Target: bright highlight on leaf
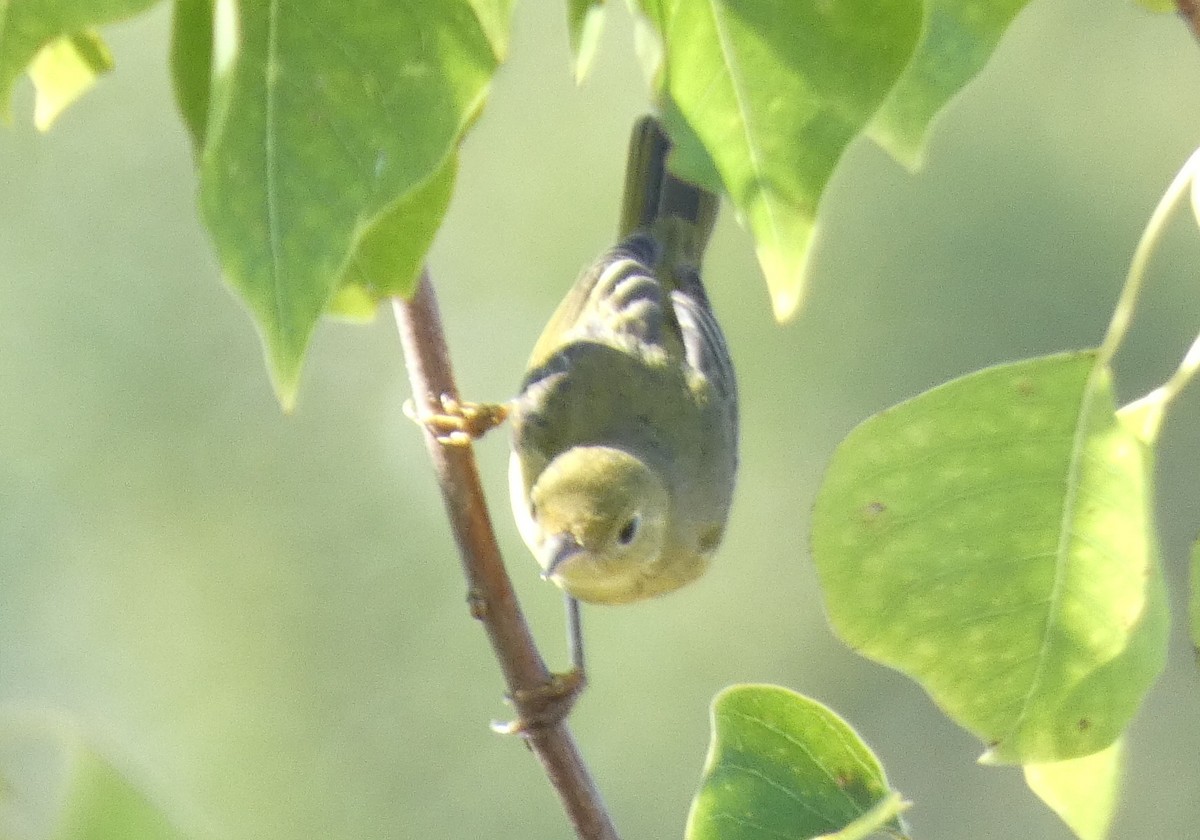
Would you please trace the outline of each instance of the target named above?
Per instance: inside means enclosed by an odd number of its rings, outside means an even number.
[[[1107,748],[1094,754],[1059,762],[1025,765],[1024,772],[1028,786],[1041,799],[1068,825],[1080,840],[1103,840],[1107,836],[1116,809],[1124,754],[1124,740],[1120,738]]]
[[[702,158],[681,148],[671,159],[676,171],[712,188],[724,187],[738,213],[753,233],[778,320],[790,318],[800,306],[819,199],[836,165],[849,143],[864,129],[907,65],[920,33],[922,4],[917,0],[843,0],[834,4],[817,0],[681,3],[641,0],[638,5],[662,37],[662,66],[652,68],[663,102],[664,117],[673,136],[693,134],[707,154]],[[721,183],[713,183],[710,177],[713,165]]]
[[[577,84],[582,83],[588,72],[595,55],[603,28],[604,12],[604,0],[568,0],[568,26],[570,45],[573,58],[573,74]]]
[[[889,790],[882,766],[849,725],[824,705],[783,688],[766,685],[733,686],[716,695],[712,709],[713,734],[700,788],[692,804],[685,835],[688,840],[761,840],[768,837],[801,840],[830,836],[851,840],[881,830],[893,836],[904,837],[903,827],[897,815],[902,805]]]
[[[217,74],[206,81],[197,71],[202,58],[181,47],[172,55],[180,101],[200,147],[200,203],[227,279],[249,306],[262,335],[273,380],[285,408],[294,400],[302,359],[318,319],[333,302],[344,306],[358,296],[358,307],[377,294],[410,288],[419,262],[444,212],[453,175],[451,160],[464,131],[478,113],[492,75],[507,44],[507,16],[511,4],[503,0],[435,0],[407,6],[402,14],[389,4],[360,5],[349,15],[341,2],[318,0],[300,5],[215,3],[216,10],[237,15],[233,22],[182,16],[176,18],[176,47],[219,32]],[[360,293],[337,293],[350,284]]]
[[[991,368],[943,385],[867,420],[847,437],[835,454],[816,501],[811,544],[831,623],[848,644],[867,656],[901,670],[919,682],[946,713],[989,745],[984,760],[1003,763],[1051,762],[1085,755],[1106,748],[1123,732],[1164,663],[1168,619],[1153,530],[1149,450],[1115,415],[1109,372],[1095,366],[1094,352],[1040,358]]]
[[[70,75],[83,73],[82,67],[91,67],[94,76],[112,66],[107,51],[93,31],[96,27],[128,18],[152,6],[154,0],[89,0],[85,2],[64,2],[60,0],[10,0],[0,3],[0,118],[8,118],[14,84],[30,67],[36,56],[49,46],[57,43],[49,60],[55,67],[43,69],[42,73],[57,75],[63,73],[69,64],[76,64]],[[53,84],[76,89],[76,97],[86,90],[77,77],[74,82],[63,80]],[[45,107],[47,116],[53,107],[40,106],[40,90],[38,107]],[[53,120],[52,115],[43,118]]]
[[[926,0],[922,36],[913,58],[873,121],[868,132],[883,148],[911,169],[918,168],[927,135],[934,120],[949,101],[979,73],[1017,13],[1026,6],[1029,0]]]
[[[114,67],[110,51],[98,34],[89,31],[56,39],[41,49],[30,64],[29,74],[36,90],[34,125],[40,131],[46,132],[61,113],[94,86],[99,76],[110,71]]]

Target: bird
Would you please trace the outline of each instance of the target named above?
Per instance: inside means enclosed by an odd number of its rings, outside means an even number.
[[[666,165],[672,144],[660,120],[649,114],[636,122],[630,143],[618,242],[581,274],[553,314],[534,347],[517,397],[507,407],[513,431],[508,485],[519,532],[547,577],[563,590],[574,609],[573,650],[581,661],[577,603],[621,604],[664,595],[698,578],[707,570],[727,528],[738,464],[738,395],[734,368],[726,341],[701,280],[701,262],[720,208],[718,195],[673,174]]]

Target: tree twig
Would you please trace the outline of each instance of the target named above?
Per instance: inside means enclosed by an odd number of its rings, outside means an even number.
[[[1176,5],[1179,13],[1189,25],[1195,37],[1200,40],[1200,0],[1176,0]]]
[[[468,585],[469,612],[483,624],[519,715],[523,715],[520,699],[547,685],[551,678],[522,613],[501,558],[484,498],[472,447],[440,444],[432,433],[425,430],[425,440],[442,493]],[[558,794],[580,840],[617,840],[618,835],[564,720],[528,729],[523,735]],[[414,400],[437,412],[441,395],[458,397],[432,283],[426,270],[411,300],[394,300],[394,310]]]

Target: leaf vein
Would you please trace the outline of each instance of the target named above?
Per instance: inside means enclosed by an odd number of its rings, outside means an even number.
[[[289,308],[283,273],[283,264],[278,201],[279,180],[278,171],[279,164],[276,137],[278,128],[277,99],[280,74],[278,37],[280,0],[271,0],[268,13],[267,52],[264,70],[264,137],[265,193],[268,245],[272,266],[272,282],[271,287],[277,327],[281,335],[287,337],[291,331],[286,315]]]
[[[734,715],[759,725],[793,745],[809,759],[815,767],[819,769],[830,783],[852,807],[858,810],[860,814],[865,812],[858,803],[839,784],[826,765],[816,757],[805,743],[788,732],[773,725],[764,719],[734,710],[726,710],[725,714]],[[861,767],[868,770],[870,775],[874,775],[876,771],[863,763],[861,757],[856,755],[852,754]],[[834,728],[826,726],[827,730]]]

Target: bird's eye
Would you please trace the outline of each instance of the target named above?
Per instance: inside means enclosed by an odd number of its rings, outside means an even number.
[[[640,515],[634,514],[622,527],[618,534],[618,540],[621,545],[626,546],[630,544],[636,536],[640,525],[641,519]]]

